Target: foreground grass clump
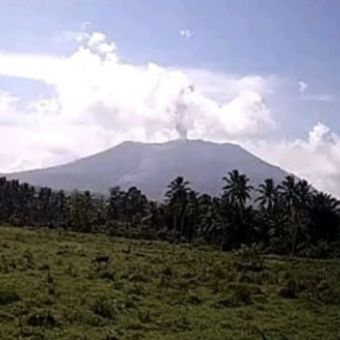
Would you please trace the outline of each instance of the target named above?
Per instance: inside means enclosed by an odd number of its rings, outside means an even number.
[[[0,339],[99,339],[103,340],[136,339],[340,339],[340,262],[271,258],[262,258],[256,254],[256,249],[242,249],[234,254],[218,252],[208,248],[196,248],[186,245],[172,245],[167,243],[118,239],[103,236],[51,231],[34,231],[23,229],[0,227]]]

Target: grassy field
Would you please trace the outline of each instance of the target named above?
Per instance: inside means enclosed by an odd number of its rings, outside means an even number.
[[[128,339],[332,339],[340,339],[340,262],[321,261],[265,259],[263,268],[254,271],[241,266],[239,257],[205,248],[196,248],[185,245],[172,245],[167,243],[116,239],[100,235],[90,235],[49,231],[34,231],[0,227],[0,339],[101,339],[105,340]]]

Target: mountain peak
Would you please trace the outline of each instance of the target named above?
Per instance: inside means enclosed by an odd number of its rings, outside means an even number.
[[[199,139],[177,138],[179,139],[175,139],[164,142],[147,142],[129,141],[125,141],[121,143],[116,146],[124,146],[122,147],[129,146],[183,146],[189,145],[206,146],[225,146],[237,148],[242,149],[240,145],[228,142],[226,143],[219,143],[201,139],[200,139]],[[114,150],[115,147],[110,148]]]

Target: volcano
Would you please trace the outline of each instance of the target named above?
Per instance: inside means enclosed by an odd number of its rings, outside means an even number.
[[[267,178],[271,178],[278,182],[288,174],[283,170],[266,162],[250,153],[239,145],[227,143],[220,144],[199,140],[190,140],[182,139],[163,143],[153,143],[125,142],[107,150],[63,165],[42,169],[19,172],[5,175],[8,179],[16,179],[37,186],[47,186],[54,189],[75,190],[90,190],[94,192],[103,193],[107,192],[109,188],[117,185],[124,189],[134,185],[140,188],[149,198],[156,199],[163,198],[168,184],[177,176],[182,176],[190,182],[191,187],[201,193],[208,193],[214,195],[220,194],[223,185],[222,179],[229,171],[236,169],[245,174],[250,178],[252,185],[257,185]]]

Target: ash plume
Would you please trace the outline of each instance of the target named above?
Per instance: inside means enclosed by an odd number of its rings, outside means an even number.
[[[194,85],[189,85],[189,86],[181,90],[179,94],[177,102],[176,102],[174,114],[176,123],[175,124],[175,128],[181,139],[187,139],[188,135],[187,117],[188,111],[188,105],[186,102],[187,97],[195,91]]]

